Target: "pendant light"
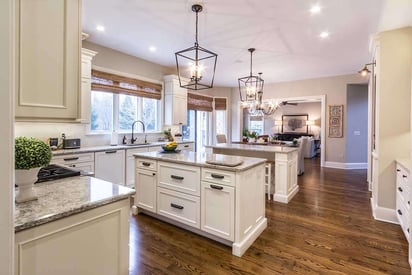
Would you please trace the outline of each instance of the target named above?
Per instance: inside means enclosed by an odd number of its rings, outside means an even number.
[[[178,75],[179,79],[180,87],[195,90],[199,90],[211,88],[213,87],[214,78],[217,58],[217,54],[199,46],[198,41],[198,13],[202,11],[203,7],[197,3],[192,6],[192,11],[196,13],[196,33],[194,46],[177,52],[175,54]]]
[[[243,102],[252,102],[257,100],[258,92],[263,90],[264,80],[259,76],[254,76],[252,73],[252,57],[253,53],[255,50],[255,48],[249,48],[248,50],[250,53],[250,75],[245,77],[239,78],[238,81],[239,86],[240,100]]]
[[[278,102],[267,101],[263,101],[263,80],[261,77],[262,73],[259,73],[258,80],[259,78],[262,82],[262,89],[260,90],[256,93],[256,97],[257,99],[255,101],[245,102],[244,103],[248,109],[249,113],[250,114],[254,116],[263,116],[272,115],[277,109],[280,105]]]

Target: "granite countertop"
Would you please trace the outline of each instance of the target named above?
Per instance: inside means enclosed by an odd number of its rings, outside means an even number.
[[[62,218],[107,204],[127,198],[136,192],[129,188],[91,177],[71,177],[62,179],[34,184],[34,188],[39,198],[36,200],[23,203],[15,204],[15,232],[17,232]]]
[[[282,146],[274,146],[260,145],[240,144],[235,144],[223,143],[225,144],[220,144],[208,146],[205,146],[205,147],[221,149],[230,149],[239,150],[260,151],[269,152],[280,153],[288,153],[299,150],[298,149],[298,147]]]
[[[395,160],[397,161],[396,162],[403,166],[404,168],[408,170],[409,173],[412,167],[412,163],[411,159],[407,158],[399,158]]]
[[[138,153],[134,154],[135,157],[151,159],[170,162],[176,163],[193,165],[195,166],[211,168],[229,171],[243,171],[251,168],[266,162],[266,159],[261,158],[257,158],[238,156],[233,156],[218,154],[213,154],[201,152],[181,151],[177,153],[150,152]],[[211,164],[207,163],[207,161],[212,161],[229,165],[241,162],[241,164],[234,166],[219,165]]]
[[[110,150],[115,150],[132,149],[150,147],[158,146],[168,143],[166,142],[151,142],[146,144],[132,145],[134,146],[120,144],[120,145],[113,146],[109,145],[98,146],[88,147],[84,147],[77,149],[61,149],[53,151],[52,152],[53,156],[81,153],[96,152]],[[195,141],[179,141],[178,144],[181,144],[192,143]]]

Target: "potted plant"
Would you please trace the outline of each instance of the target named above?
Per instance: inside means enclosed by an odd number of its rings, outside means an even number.
[[[248,142],[252,143],[256,142],[257,133],[254,131],[250,132],[248,132]]]
[[[16,202],[23,202],[36,199],[38,199],[33,189],[33,185],[37,180],[37,175],[41,167],[47,166],[50,162],[51,158],[51,149],[46,143],[36,138],[22,137],[17,137],[15,140],[15,184],[18,185],[18,191],[16,194]]]

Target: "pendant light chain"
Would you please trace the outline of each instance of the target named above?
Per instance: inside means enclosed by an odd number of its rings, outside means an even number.
[[[196,30],[195,37],[196,41],[195,42],[195,46],[198,46],[198,11],[196,11]]]

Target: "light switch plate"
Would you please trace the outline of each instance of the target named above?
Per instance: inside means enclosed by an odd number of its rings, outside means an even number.
[[[354,131],[353,134],[357,136],[361,135],[360,134],[360,131]]]

